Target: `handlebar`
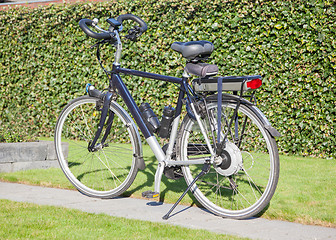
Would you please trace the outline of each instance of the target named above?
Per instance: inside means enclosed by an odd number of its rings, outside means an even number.
[[[90,37],[100,40],[110,40],[113,36],[113,32],[107,32],[107,31],[99,33],[92,31],[88,26],[88,25],[94,27],[95,27],[95,25],[93,21],[89,19],[81,19],[79,22],[80,29],[81,28],[84,32],[84,33]]]
[[[117,21],[121,23],[121,25],[124,20],[132,20],[136,22],[140,25],[140,30],[141,34],[147,30],[147,26],[145,22],[139,17],[135,15],[131,14],[122,14],[124,15],[120,15],[117,19]]]
[[[100,40],[111,40],[115,39],[115,33],[112,31],[117,27],[111,25],[108,31],[101,29],[97,26],[96,26],[95,22],[89,19],[82,19],[78,22],[80,27],[87,36]],[[139,24],[141,26],[139,27],[135,26],[135,29],[130,30],[128,35],[125,37],[134,40],[147,30],[147,26],[145,22],[139,17],[132,14],[123,14],[118,17],[117,20],[121,25],[124,20],[132,20]],[[94,27],[99,30],[104,32],[102,32],[98,33],[90,29],[89,26]],[[107,21],[111,24],[113,22],[109,21]]]

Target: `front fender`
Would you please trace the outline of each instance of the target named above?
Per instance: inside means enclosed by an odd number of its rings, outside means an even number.
[[[135,150],[136,166],[138,169],[143,170],[145,169],[145,163],[143,157],[142,145],[140,135],[136,126],[134,122],[128,113],[127,113],[125,109],[120,106],[117,102],[113,101],[111,101],[111,105],[116,109],[117,109],[126,121],[126,127],[128,127],[135,138]]]

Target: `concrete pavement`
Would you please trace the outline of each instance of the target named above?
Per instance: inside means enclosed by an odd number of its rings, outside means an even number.
[[[133,219],[144,220],[182,226],[187,228],[202,229],[224,234],[229,234],[253,239],[292,240],[300,240],[298,239],[310,240],[325,239],[332,240],[336,239],[336,229],[316,226],[311,226],[294,223],[256,218],[245,220],[234,220],[217,217],[203,209],[195,207],[179,206],[175,209],[171,217],[167,220],[162,220],[162,216],[166,214],[172,205],[171,204],[159,203],[143,199],[123,198],[110,199],[106,200],[87,197],[76,191],[25,185],[21,184],[0,182],[0,199],[5,199],[22,202],[28,202],[43,205],[59,206],[68,208],[77,209],[85,212],[96,213],[104,213],[108,215]]]

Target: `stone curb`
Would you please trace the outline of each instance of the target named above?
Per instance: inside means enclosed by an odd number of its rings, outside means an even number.
[[[59,167],[53,141],[40,141],[38,142],[10,143],[0,143],[0,172],[13,172],[23,170],[33,169],[38,168],[42,168]],[[64,143],[63,148],[67,156],[68,153],[68,145]]]

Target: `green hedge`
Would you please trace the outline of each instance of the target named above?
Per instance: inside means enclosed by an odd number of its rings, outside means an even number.
[[[84,35],[77,24],[80,19],[98,17],[105,27],[104,19],[126,13],[132,13],[141,17],[147,22],[149,29],[137,43],[124,43],[123,67],[177,76],[181,76],[185,60],[177,53],[170,49],[171,43],[175,41],[208,40],[213,42],[216,49],[210,61],[219,65],[221,75],[263,74],[264,84],[258,95],[259,106],[282,135],[278,140],[279,150],[284,153],[336,158],[335,119],[336,82],[335,78],[336,60],[335,47],[336,16],[334,1],[231,1],[205,0],[201,1],[185,0],[135,0],[122,0],[117,2],[109,2],[45,7],[32,10],[24,8],[12,9],[0,12],[0,63],[0,120],[2,141],[16,140],[18,135],[25,139],[41,136],[52,136],[57,116],[63,107],[68,101],[85,93],[85,85],[89,82],[101,88],[107,85],[107,81],[96,60],[94,50],[89,47],[96,42]],[[176,89],[174,85],[145,79],[125,77],[125,80],[138,103],[143,99],[148,100],[159,115],[163,105],[174,103]],[[113,58],[112,48],[105,47],[103,53],[106,65],[110,65]]]

